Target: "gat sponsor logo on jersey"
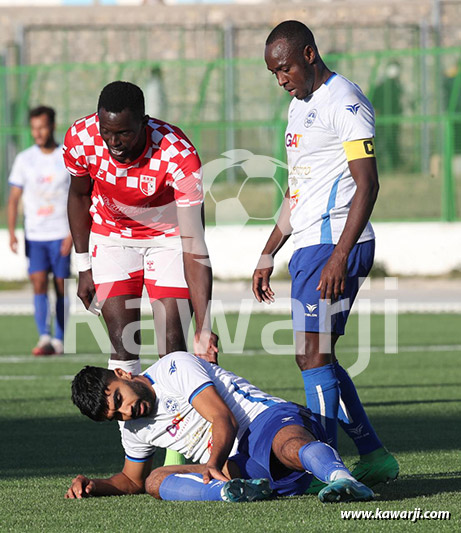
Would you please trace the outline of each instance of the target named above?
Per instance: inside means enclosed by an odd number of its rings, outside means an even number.
[[[301,139],[304,136],[301,134],[295,134],[297,133],[291,134],[293,133],[288,132],[285,139],[287,148],[298,148],[300,143]]]
[[[184,420],[184,417],[179,413],[172,421],[171,425],[166,426],[166,431],[171,435],[169,436],[175,437],[177,434],[181,424]]]

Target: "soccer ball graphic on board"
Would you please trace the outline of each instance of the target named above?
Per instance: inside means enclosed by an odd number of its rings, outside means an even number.
[[[220,158],[211,161],[203,166],[203,182],[205,199],[207,203],[207,213],[213,212],[216,227],[230,225],[242,228],[249,223],[276,223],[281,205],[281,201],[285,192],[276,178],[277,169],[287,169],[287,165],[279,160],[267,156],[254,154],[247,150],[238,149],[222,153]],[[233,179],[227,180],[230,173]]]

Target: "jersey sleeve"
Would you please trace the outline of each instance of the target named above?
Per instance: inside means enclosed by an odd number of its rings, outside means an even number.
[[[22,188],[24,187],[26,175],[25,176],[22,160],[21,154],[18,154],[15,159],[9,176],[8,181],[9,185],[10,185]]]
[[[200,359],[193,355],[185,352],[176,352],[161,359],[162,364],[157,371],[156,380],[161,386],[172,392],[181,396],[191,403],[196,396],[207,387],[214,385],[213,381],[202,364],[200,363]]]
[[[83,145],[77,143],[78,139],[74,131],[75,124],[67,131],[63,146],[63,157],[66,168],[71,175],[80,177],[85,176],[89,173]]]
[[[342,143],[347,142],[364,139],[370,139],[374,137],[375,133],[375,119],[373,107],[369,101],[358,87],[356,90],[349,90],[336,102],[333,108],[333,113],[332,122],[334,131]]]
[[[179,207],[187,207],[203,204],[203,178],[201,161],[195,148],[181,131],[178,129],[173,132],[168,134],[166,137],[171,143],[168,149],[172,157],[170,161],[168,170],[172,177],[172,185],[174,192],[176,205]]]
[[[127,459],[134,462],[145,462],[152,457],[156,450],[156,447],[140,440],[136,435],[136,432],[130,431],[124,423],[120,423],[120,428],[122,445]]]

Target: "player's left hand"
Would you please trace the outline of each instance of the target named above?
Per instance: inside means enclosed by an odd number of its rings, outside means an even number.
[[[343,294],[346,286],[348,256],[344,254],[336,253],[336,249],[326,264],[322,271],[319,283],[316,289],[320,291],[320,299],[337,300],[339,296]]]
[[[62,240],[60,251],[61,256],[65,257],[69,255],[71,251],[73,243],[72,238],[73,237],[69,234],[67,237]]]
[[[224,481],[229,481],[230,478],[226,477],[221,470],[212,464],[205,464],[202,473],[203,481],[206,485],[213,479]]]
[[[210,330],[202,329],[201,331],[197,331],[194,336],[194,351],[195,355],[213,364],[217,364],[218,352],[219,351],[218,344],[219,337],[215,333]]]

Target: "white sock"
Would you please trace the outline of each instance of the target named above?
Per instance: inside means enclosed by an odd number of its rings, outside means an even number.
[[[137,375],[141,373],[141,362],[139,358],[138,359],[130,360],[126,361],[109,359],[108,364],[108,369],[113,370],[120,368],[125,371],[133,375]]]
[[[350,479],[356,481],[354,477],[348,472],[343,469],[338,469],[340,470],[333,471],[330,476],[329,481],[330,482],[337,481],[335,480],[346,478],[346,479]]]

